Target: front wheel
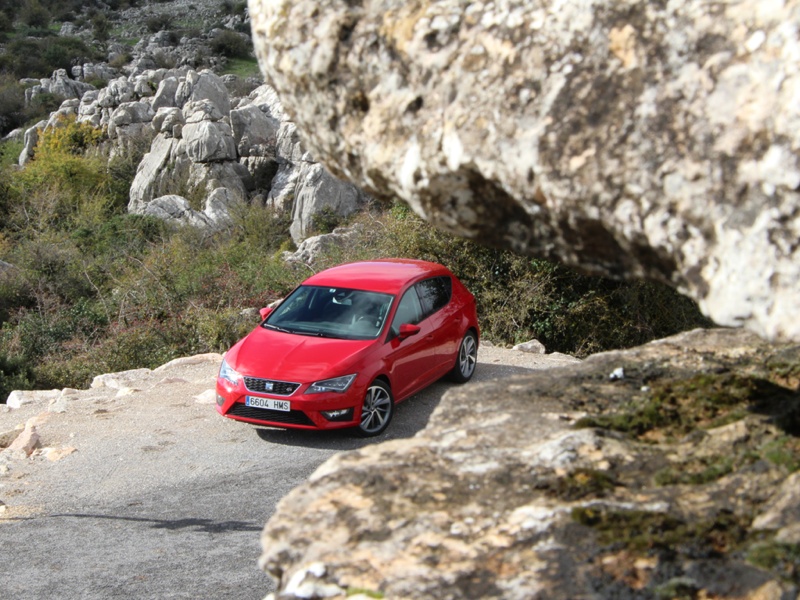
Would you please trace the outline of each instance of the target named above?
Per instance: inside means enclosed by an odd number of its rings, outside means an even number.
[[[465,383],[471,379],[475,370],[477,359],[477,353],[478,345],[476,336],[474,332],[468,331],[465,335],[459,348],[456,362],[450,375],[453,380],[458,383]]]
[[[372,437],[380,434],[388,427],[394,412],[394,402],[389,386],[381,380],[376,380],[367,388],[362,408],[360,421],[357,430],[362,437]]]

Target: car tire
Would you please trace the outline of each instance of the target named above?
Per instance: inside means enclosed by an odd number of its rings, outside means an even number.
[[[377,379],[367,388],[362,407],[360,423],[357,428],[358,434],[363,437],[372,437],[381,434],[388,426],[394,414],[394,400],[390,388],[384,381]]]
[[[471,379],[476,369],[478,344],[476,334],[472,331],[467,331],[460,345],[455,364],[450,374],[450,378],[457,383],[465,383]]]

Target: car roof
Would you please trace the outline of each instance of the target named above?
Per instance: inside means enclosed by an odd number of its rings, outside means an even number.
[[[376,260],[350,263],[330,268],[308,278],[303,284],[319,286],[341,287],[395,294],[399,292],[410,282],[438,275],[451,275],[450,271],[440,264],[426,261],[407,259],[382,259]]]

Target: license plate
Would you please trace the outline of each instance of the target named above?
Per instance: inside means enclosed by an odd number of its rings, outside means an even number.
[[[266,398],[247,396],[246,399],[246,406],[282,411],[286,412],[290,411],[290,401],[286,400],[281,400]]]

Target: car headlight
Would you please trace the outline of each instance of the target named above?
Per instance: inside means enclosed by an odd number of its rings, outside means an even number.
[[[335,392],[342,393],[346,391],[355,379],[356,374],[349,375],[333,378],[312,383],[305,393],[310,394],[328,392]]]
[[[229,366],[223,358],[220,369],[219,373],[219,377],[228,381],[233,385],[237,385],[242,378],[241,374],[240,374]]]

